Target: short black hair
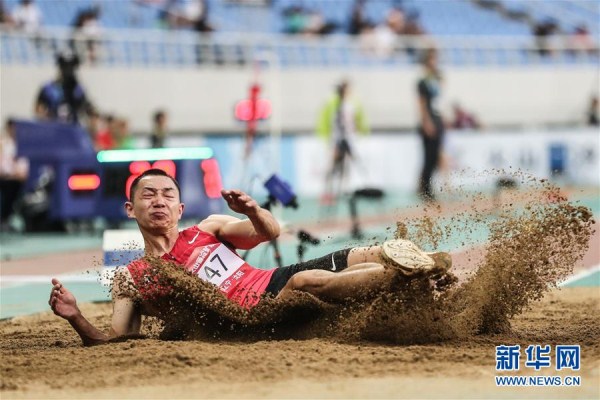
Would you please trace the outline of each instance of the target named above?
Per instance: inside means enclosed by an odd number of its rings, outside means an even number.
[[[163,170],[155,168],[153,168],[145,171],[134,179],[130,187],[130,195],[129,201],[133,202],[135,191],[140,180],[147,176],[165,176],[171,179],[175,185],[179,193],[179,197],[181,201],[181,192],[179,184],[177,180],[173,177]]]

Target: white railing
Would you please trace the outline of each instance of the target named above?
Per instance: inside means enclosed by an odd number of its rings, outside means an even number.
[[[71,30],[62,28],[52,28],[38,34],[29,34],[4,30],[0,30],[0,60],[2,64],[52,64],[56,53],[69,49],[78,52],[87,64],[141,67],[168,67],[205,65],[238,66],[252,63],[261,53],[266,51],[276,56],[283,67],[307,66],[379,66],[411,64],[417,62],[420,50],[434,47],[440,50],[442,64],[461,65],[505,66],[529,64],[586,64],[599,62],[598,42],[581,43],[568,36],[553,36],[541,42],[530,36],[509,37],[505,36],[447,36],[431,38],[426,36],[398,37],[395,42],[384,46],[374,40],[357,39],[342,35],[308,38],[274,34],[217,34],[201,36],[191,32],[152,30],[111,30],[96,36],[74,36]]]

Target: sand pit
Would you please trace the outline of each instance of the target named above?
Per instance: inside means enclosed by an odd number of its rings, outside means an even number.
[[[84,349],[67,323],[48,313],[0,322],[2,398],[187,398],[196,397],[241,398],[265,397],[276,398],[598,398],[598,384],[600,377],[600,296],[597,288],[571,288],[553,291],[531,309],[513,320],[513,327],[510,333],[486,335],[426,345],[389,345],[370,342],[342,343],[326,339],[254,341],[162,341],[154,339],[132,340]],[[533,343],[557,344],[578,343],[582,348],[582,387],[546,388],[497,388],[494,383],[495,367],[495,346],[501,344],[519,344],[523,347]],[[111,309],[109,304],[84,305],[83,310],[95,324],[107,329]]]

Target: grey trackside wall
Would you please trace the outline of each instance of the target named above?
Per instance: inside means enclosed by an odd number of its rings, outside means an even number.
[[[83,67],[80,72],[80,79],[90,97],[102,112],[113,112],[129,119],[133,132],[146,132],[150,130],[151,113],[158,108],[165,108],[171,113],[170,126],[173,131],[194,132],[236,131],[243,129],[243,125],[233,119],[233,106],[239,100],[245,98],[254,75],[253,70],[232,68],[162,69],[132,69],[101,67]],[[594,66],[554,66],[540,67],[525,66],[521,67],[456,67],[443,69],[445,85],[442,106],[447,111],[455,100],[475,113],[486,126],[557,124],[582,122],[590,96],[598,90],[598,68]],[[340,79],[349,78],[354,84],[354,90],[365,107],[372,128],[412,128],[416,121],[415,82],[419,74],[417,66],[403,68],[333,69],[309,68],[264,72],[259,76],[264,85],[264,97],[272,99],[274,111],[279,113],[283,131],[313,130],[318,110]],[[31,117],[35,97],[40,85],[55,75],[54,67],[2,65],[0,70],[1,84],[1,116]]]

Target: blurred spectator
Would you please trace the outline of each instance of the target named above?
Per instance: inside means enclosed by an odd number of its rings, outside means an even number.
[[[14,122],[11,118],[6,121],[4,133],[0,138],[0,226],[3,231],[8,229],[8,219],[13,212],[14,206],[22,191],[24,183],[27,179],[29,171],[29,164],[28,160],[17,156],[16,132]]]
[[[12,16],[12,22],[16,28],[27,33],[38,33],[41,27],[43,18],[42,13],[38,6],[34,2],[33,0],[21,0],[19,4],[13,9]]]
[[[437,103],[440,95],[442,77],[438,67],[438,57],[436,49],[429,49],[423,52],[421,62],[424,68],[424,74],[417,84],[418,93],[419,119],[420,123],[418,127],[418,131],[422,139],[423,144],[424,158],[422,170],[419,183],[419,194],[424,201],[431,201],[435,200],[431,185],[431,181],[433,174],[439,165],[444,133],[444,123]]]
[[[324,16],[321,11],[315,10],[307,12],[307,23],[305,29],[303,33],[311,35],[324,35],[329,34],[333,32],[337,29],[337,24],[326,20]]]
[[[101,119],[99,128],[96,133],[94,142],[96,151],[106,150],[110,150],[116,148],[116,142],[114,138],[113,132],[115,119],[113,115],[107,114]]]
[[[81,112],[89,114],[93,108],[86,96],[84,89],[79,83],[76,75],[76,71],[79,65],[79,59],[76,55],[69,53],[61,53],[56,59],[59,72],[58,78],[43,85],[36,100],[35,111],[37,118],[44,119],[56,120],[69,123],[79,123]]]
[[[0,0],[0,28],[9,28],[14,26],[14,23],[10,14],[7,10],[4,3],[4,0]]]
[[[158,14],[158,23],[171,29],[189,28],[201,33],[210,32],[214,31],[214,27],[209,22],[209,8],[206,0],[191,0],[183,4],[177,0],[166,0]]]
[[[374,38],[374,44],[373,53],[377,56],[383,58],[387,58],[393,55],[397,41],[397,34],[389,24],[390,23],[381,24],[376,26],[373,32]]]
[[[209,10],[208,3],[204,0],[194,0],[186,7],[186,18],[192,22],[193,28],[196,31],[202,33],[212,32],[216,29],[210,24],[208,16],[209,16]]]
[[[166,111],[162,110],[158,110],[154,113],[153,120],[153,131],[151,137],[151,148],[160,148],[164,147],[164,142],[167,135],[167,121],[168,117]]]
[[[543,56],[550,55],[554,52],[551,47],[552,37],[559,32],[559,28],[556,20],[552,18],[547,18],[535,24],[533,28],[533,33],[535,37],[536,42],[536,46],[539,54]]]
[[[405,18],[404,24],[404,28],[402,32],[403,35],[422,35],[426,33],[424,29],[420,24],[419,13],[417,10],[413,10],[408,12]]]
[[[392,8],[388,13],[386,17],[386,24],[392,32],[393,31],[396,35],[404,34],[405,30],[405,15],[402,9],[398,8]]]
[[[351,35],[357,35],[361,33],[366,28],[372,25],[365,16],[365,12],[364,7],[367,0],[355,0],[351,13],[350,18],[348,29],[348,33]]]
[[[578,51],[592,53],[597,50],[597,46],[592,38],[586,25],[584,24],[579,24],[574,30],[570,37],[569,43],[569,47],[574,51]]]
[[[130,134],[128,121],[124,118],[116,118],[113,122],[114,127],[112,131],[116,149],[131,149],[135,148],[133,139]]]
[[[100,20],[100,8],[97,6],[86,9],[80,10],[76,16],[73,25],[73,38],[71,42],[72,46],[72,51],[78,54],[84,54],[89,62],[93,65],[98,60],[98,56],[97,52],[99,40],[102,34],[102,30]]]
[[[598,96],[593,96],[591,99],[589,107],[587,113],[587,124],[591,126],[598,126],[600,125],[599,120],[599,101]]]
[[[375,55],[382,58],[386,58],[395,54],[399,47],[399,42],[400,36],[411,35],[419,35],[424,33],[418,22],[418,14],[414,12],[407,16],[401,8],[396,7],[389,10],[384,23],[376,26],[366,21],[362,25],[362,29],[360,33],[360,47],[367,53]],[[414,53],[414,46],[410,43],[406,43],[408,53]]]
[[[421,25],[419,19],[419,13],[417,10],[413,10],[407,13],[404,25],[404,31],[401,33],[406,36],[420,36],[426,33],[424,29]],[[416,48],[413,42],[409,41],[406,45],[406,52],[410,55],[416,54]]]
[[[284,24],[284,32],[290,34],[324,35],[331,33],[337,29],[337,24],[331,21],[327,21],[321,12],[317,10],[308,10],[299,6],[292,6],[283,10]]]
[[[477,119],[473,114],[468,112],[458,103],[454,103],[453,108],[453,117],[450,127],[456,129],[480,129],[481,125]]]
[[[163,28],[168,29],[176,28],[176,18],[178,14],[177,10],[178,4],[178,0],[165,0],[158,11],[157,20],[159,27]],[[147,2],[149,0],[144,0]]]
[[[307,18],[305,14],[304,9],[298,6],[293,6],[287,8],[283,10],[284,24],[284,32],[290,34],[294,34],[303,33],[306,27],[307,23]]]
[[[316,132],[320,136],[330,142],[332,149],[331,165],[325,177],[325,191],[321,199],[322,203],[329,204],[335,200],[336,194],[340,193],[346,177],[348,159],[356,159],[352,146],[356,133],[367,134],[369,130],[363,108],[358,101],[351,96],[350,85],[349,81],[342,81],[336,88],[336,93],[326,104],[319,115]],[[337,175],[338,181],[338,189],[334,191],[333,180]]]
[[[387,15],[385,23],[374,26],[367,24],[364,25],[359,38],[360,47],[367,53],[382,58],[387,58],[393,55],[396,49],[398,40],[398,32],[403,29],[404,19],[402,12],[396,9],[392,9]]]

